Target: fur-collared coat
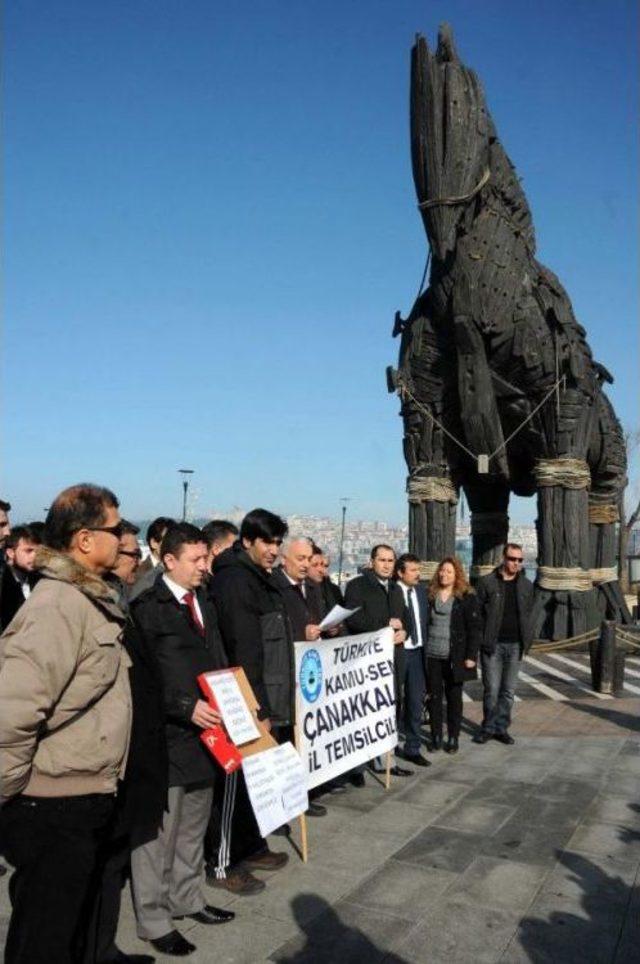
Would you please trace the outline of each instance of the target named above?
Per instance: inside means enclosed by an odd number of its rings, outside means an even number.
[[[131,662],[121,642],[125,618],[107,584],[99,576],[82,567],[69,556],[43,546],[38,549],[37,567],[42,577],[0,640],[0,796],[10,797],[23,792],[29,795],[51,797],[115,792],[126,767],[132,712],[128,670]]]

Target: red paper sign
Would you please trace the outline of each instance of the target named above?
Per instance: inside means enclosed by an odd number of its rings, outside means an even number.
[[[222,726],[216,725],[203,731],[200,735],[201,740],[211,754],[225,771],[230,774],[242,766],[242,757],[237,748],[231,741]],[[198,676],[198,682],[208,702],[213,709],[218,709],[215,699],[206,681],[205,674]]]

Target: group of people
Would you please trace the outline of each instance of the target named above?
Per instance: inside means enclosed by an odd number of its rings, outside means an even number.
[[[522,571],[522,547],[508,543],[502,564],[473,591],[457,558],[443,558],[428,586],[423,585],[419,557],[380,544],[372,549],[369,567],[347,584],[344,596],[329,577],[329,558],[310,539],[289,536],[287,523],[273,512],[256,508],[237,526],[218,519],[201,528],[161,516],[146,532],[149,554],[143,561],[137,527],[121,518],[117,496],[106,488],[82,483],[65,490],[52,503],[45,522],[10,528],[8,503],[0,501],[0,784],[0,851],[13,869],[10,887],[12,911],[5,951],[6,964],[49,962],[93,964],[153,960],[151,955],[128,955],[115,946],[122,888],[129,875],[139,937],[164,954],[184,957],[196,949],[175,924],[187,917],[209,926],[231,922],[235,915],[208,902],[202,883],[248,897],[265,889],[264,872],[273,873],[287,864],[287,853],[272,850],[260,834],[241,772],[225,777],[199,736],[222,719],[198,689],[199,674],[241,665],[257,698],[259,719],[279,742],[290,740],[294,721],[293,642],[393,628],[397,720],[403,739],[392,774],[407,778],[414,772],[403,764],[426,767],[421,729],[425,712],[430,724],[429,752],[458,751],[464,680],[475,675],[480,658],[485,689],[483,725],[474,739],[514,742],[508,731],[519,663],[531,640],[532,587]],[[365,768],[358,767],[311,793],[307,816],[323,817],[330,795],[365,785]],[[323,633],[320,623],[335,603],[352,611],[344,624]],[[369,768],[382,769],[382,761],[373,759]],[[445,699],[447,736],[443,731]]]

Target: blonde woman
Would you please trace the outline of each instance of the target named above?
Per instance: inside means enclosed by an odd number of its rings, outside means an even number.
[[[477,653],[481,642],[482,622],[476,596],[469,585],[459,559],[447,556],[440,563],[428,589],[429,609],[427,641],[424,650],[428,694],[430,699],[430,714],[433,750],[441,750],[443,735],[443,693],[446,697],[448,738],[445,752],[457,753],[462,715],[462,690],[465,679],[476,678]]]

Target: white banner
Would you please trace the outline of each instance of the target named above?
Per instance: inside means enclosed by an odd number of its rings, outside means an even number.
[[[303,766],[308,772],[308,789],[313,788],[393,749],[397,744],[393,630],[388,627],[379,631],[341,638],[295,643],[296,697],[296,720],[299,751]]]
[[[305,812],[309,806],[305,781],[305,773],[299,756],[292,744],[288,742],[243,758],[243,772],[249,796],[261,835],[265,837],[283,824]]]

